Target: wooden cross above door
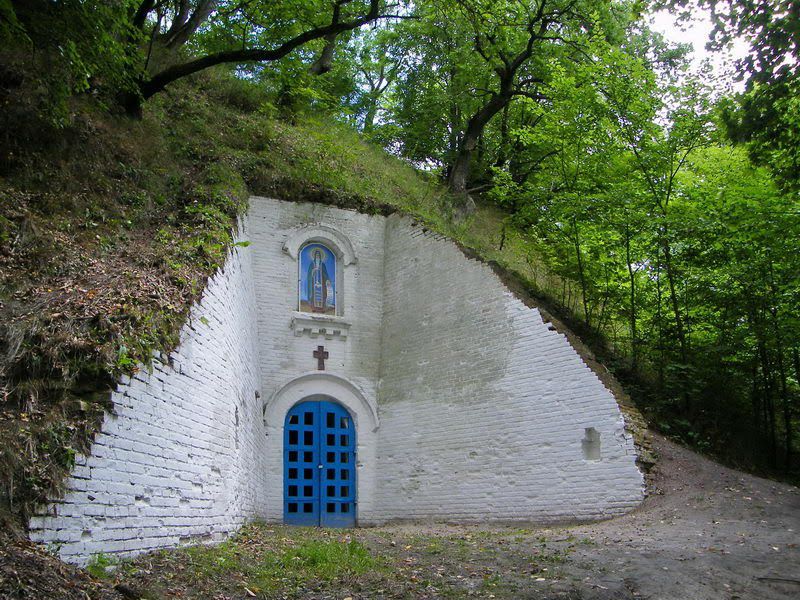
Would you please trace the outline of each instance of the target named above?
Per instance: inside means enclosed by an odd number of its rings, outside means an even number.
[[[324,361],[329,357],[329,352],[325,351],[324,346],[318,346],[317,349],[313,353],[313,357],[317,359],[318,363],[317,370],[325,370],[325,365]]]

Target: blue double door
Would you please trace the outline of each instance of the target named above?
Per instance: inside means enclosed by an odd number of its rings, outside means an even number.
[[[284,520],[286,524],[309,526],[340,527],[355,527],[356,492],[355,467],[356,432],[352,418],[346,409],[337,403],[321,399],[304,401],[294,406],[287,414],[284,429]]]

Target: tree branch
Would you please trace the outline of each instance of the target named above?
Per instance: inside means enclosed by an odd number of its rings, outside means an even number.
[[[217,5],[217,0],[201,0],[195,10],[185,24],[177,30],[166,43],[166,47],[173,48],[183,45],[195,31],[196,31],[215,9]]]
[[[378,18],[379,14],[379,0],[370,0],[370,10],[364,15],[353,20],[314,28],[306,31],[285,42],[276,48],[270,49],[257,48],[226,51],[210,54],[182,64],[172,66],[153,76],[150,80],[142,82],[141,87],[142,96],[146,100],[161,91],[169,84],[179,79],[216,65],[230,63],[269,62],[275,61],[287,55],[297,48],[311,41],[357,28]]]
[[[155,0],[144,0],[139,7],[133,17],[132,24],[136,29],[142,29],[146,21],[148,15],[152,10],[155,4]]]

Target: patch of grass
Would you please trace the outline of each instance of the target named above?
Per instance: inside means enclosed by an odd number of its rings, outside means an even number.
[[[301,543],[298,547],[286,549],[272,561],[267,561],[267,569],[275,568],[285,577],[301,581],[319,580],[330,581],[335,579],[360,575],[378,567],[379,563],[359,541],[333,541],[309,540]]]
[[[443,553],[445,549],[441,541],[437,539],[433,539],[425,547],[425,552],[431,555],[439,555]]]
[[[100,551],[100,553],[93,554],[85,569],[93,576],[99,579],[110,579],[114,570],[116,570],[119,560],[114,557]]]
[[[310,586],[350,580],[371,572],[379,571],[385,568],[385,563],[371,554],[367,548],[358,541],[346,539],[318,539],[319,532],[306,532],[300,529],[291,532],[291,537],[272,538],[263,525],[246,526],[236,537],[217,545],[205,545],[193,546],[175,553],[163,552],[160,557],[172,562],[170,567],[189,577],[192,585],[213,580],[219,585],[224,585],[237,581],[243,582],[243,586],[255,593],[279,590],[299,590]],[[262,544],[265,538],[273,542],[268,545]],[[185,561],[188,570],[181,566]]]
[[[226,575],[232,572],[241,570],[243,566],[241,560],[242,554],[235,541],[229,540],[214,546],[205,545],[191,546],[185,550],[190,565],[196,577],[201,578],[213,577]]]

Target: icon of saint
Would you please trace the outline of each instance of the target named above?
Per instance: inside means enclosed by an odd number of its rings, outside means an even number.
[[[313,260],[309,265],[307,273],[307,298],[313,312],[325,312],[329,301],[328,297],[332,290],[332,284],[325,265],[323,261],[323,254],[321,249],[317,248],[313,250]],[[330,297],[331,304],[334,299]]]

